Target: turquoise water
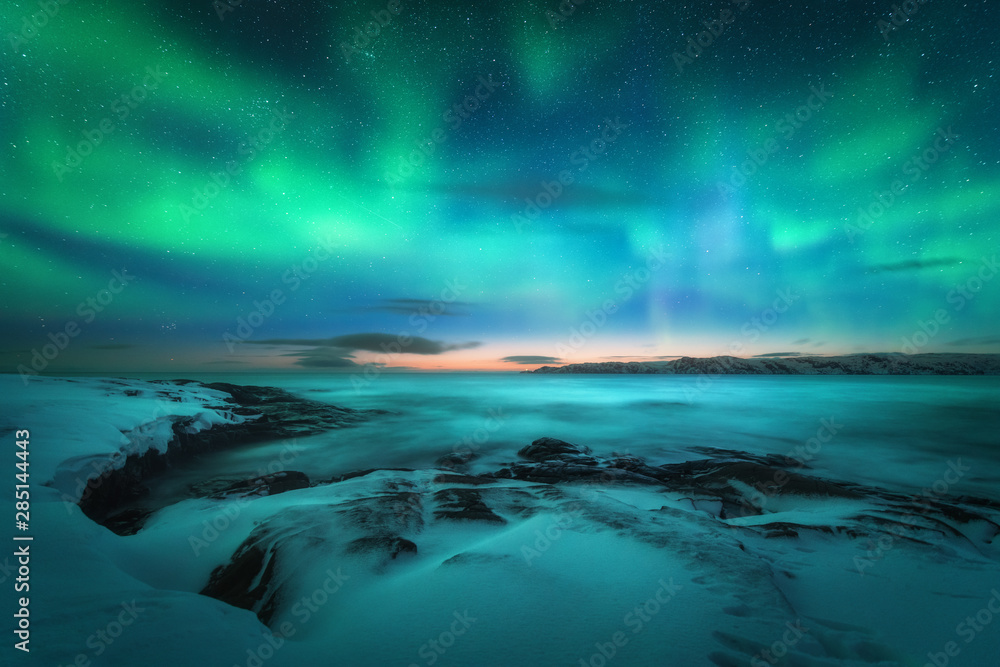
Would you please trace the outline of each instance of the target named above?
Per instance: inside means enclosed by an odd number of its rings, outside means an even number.
[[[474,472],[495,470],[516,457],[516,451],[538,437],[549,436],[588,446],[601,456],[615,452],[636,454],[655,464],[703,457],[698,448],[706,447],[801,456],[817,475],[911,492],[934,484],[955,460],[971,468],[952,493],[1000,497],[1000,409],[1000,376],[717,376],[630,376],[608,375],[549,376],[505,373],[453,374],[384,374],[361,386],[349,374],[284,374],[185,376],[201,380],[279,386],[302,396],[352,408],[380,408],[391,412],[361,426],[297,440],[295,460],[286,467],[319,477],[372,467],[429,467],[441,455],[471,447],[481,456],[471,465]],[[228,473],[253,472],[273,460],[283,443],[271,443],[219,454],[204,464]]]

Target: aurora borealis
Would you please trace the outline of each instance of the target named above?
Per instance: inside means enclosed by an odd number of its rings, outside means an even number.
[[[557,0],[466,5],[414,0],[286,3],[261,0],[139,3],[80,0],[16,0],[2,5],[0,201],[3,373],[31,367],[45,372],[298,369],[351,370],[369,362],[394,368],[518,370],[542,363],[736,354],[892,352],[933,320],[936,328],[920,352],[999,352],[1000,283],[995,278],[1000,206],[999,6],[989,2],[796,2],[635,3]]]

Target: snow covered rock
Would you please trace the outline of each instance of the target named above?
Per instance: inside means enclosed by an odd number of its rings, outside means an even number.
[[[729,356],[702,358],[685,357],[663,362],[613,362],[579,363],[557,367],[545,366],[524,373],[556,374],[680,374],[713,375],[717,374],[786,375],[1000,375],[1000,354],[952,354],[926,353],[909,355],[898,353],[880,353],[821,357],[817,356],[797,356],[754,358],[745,359]]]

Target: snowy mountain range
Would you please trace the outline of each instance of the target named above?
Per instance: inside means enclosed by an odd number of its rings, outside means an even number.
[[[559,367],[545,366],[526,373],[560,374],[670,374],[837,375],[1000,375],[1000,354],[943,354],[931,353],[910,355],[895,353],[878,353],[837,356],[799,356],[742,358],[723,356],[704,358],[683,357],[669,361],[651,362],[596,362],[571,364]]]

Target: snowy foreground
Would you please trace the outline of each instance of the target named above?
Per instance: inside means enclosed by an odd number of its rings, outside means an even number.
[[[4,609],[13,610],[17,596],[30,595],[30,654],[13,649],[17,636],[5,631],[0,664],[33,665],[517,665],[995,665],[1000,646],[1000,490],[989,499],[956,495],[955,486],[971,472],[959,454],[940,460],[940,478],[927,480],[922,497],[815,474],[809,444],[782,457],[725,450],[708,441],[699,458],[654,466],[641,457],[539,437],[505,461],[482,463],[473,449],[452,451],[424,469],[380,469],[378,443],[371,443],[370,466],[327,477],[300,471],[289,443],[274,443],[258,476],[210,478],[120,506],[121,515],[91,520],[77,504],[91,476],[125,474],[128,456],[151,459],[177,445],[177,435],[242,429],[260,419],[226,392],[203,386],[107,379],[34,379],[26,388],[15,375],[0,376],[4,406],[0,422],[13,488],[15,430],[30,430],[31,521],[30,593],[13,593],[17,559],[0,557]],[[839,428],[835,422],[816,432],[817,448]],[[4,508],[12,534],[15,509],[6,490]]]

